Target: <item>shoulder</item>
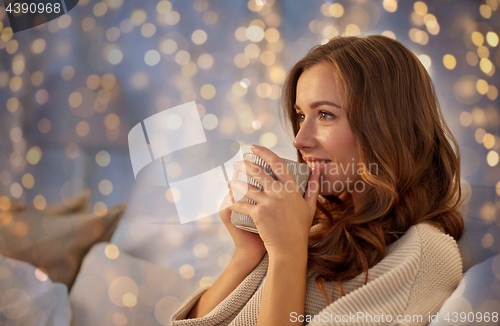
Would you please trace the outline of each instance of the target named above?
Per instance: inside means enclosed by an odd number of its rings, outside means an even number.
[[[424,314],[437,312],[446,299],[453,293],[462,278],[462,262],[458,246],[454,238],[444,232],[435,226],[427,223],[421,223],[411,227],[407,232],[410,235],[418,242],[419,252],[418,267],[414,276],[405,311],[405,314]]]
[[[427,223],[421,223],[411,227],[407,232],[408,236],[412,238],[415,246],[418,247],[418,256],[413,283],[409,296],[408,311],[414,311],[421,310],[423,306],[428,311],[437,311],[439,307],[458,285],[462,277],[462,262],[457,243],[454,238],[435,226]],[[430,300],[428,303],[425,298]]]
[[[369,270],[368,282],[364,284],[364,274],[343,283],[346,295],[338,298],[323,310],[337,315],[348,315],[354,311],[364,311],[372,315],[388,314],[395,316],[409,314],[427,316],[428,312],[435,313],[446,299],[455,289],[461,278],[461,260],[455,240],[433,225],[423,223],[412,226],[395,242],[387,246],[386,256],[377,264]]]
[[[443,279],[447,279],[454,283],[461,278],[462,272],[462,263],[457,244],[453,237],[449,236],[440,229],[427,223],[419,223],[411,227],[396,241],[386,247],[385,257],[369,270],[368,278],[369,282],[377,279],[381,282],[393,281],[399,284],[406,284],[411,287],[415,284],[418,286],[422,285],[432,279],[437,282]],[[365,274],[359,274],[354,283],[358,284],[358,281],[364,280]]]
[[[460,279],[462,275],[462,261],[457,243],[454,238],[435,226],[427,223],[421,223],[414,226],[420,240],[421,246],[421,268],[425,271],[434,271],[439,275],[443,275],[447,274],[448,278],[455,278]]]
[[[392,262],[394,267],[404,265],[414,270],[416,279],[425,278],[430,275],[434,275],[437,278],[441,278],[453,279],[453,282],[460,279],[462,274],[462,262],[457,243],[454,238],[447,234],[435,226],[427,223],[419,223],[409,228],[402,237],[393,243],[387,246],[386,256],[381,262],[385,260]]]
[[[419,242],[422,258],[432,260],[441,259],[446,262],[460,263],[460,269],[461,267],[461,261],[457,243],[453,237],[447,234],[441,229],[428,223],[420,223],[411,227],[407,232],[411,234],[412,238]]]
[[[346,295],[340,296],[335,288],[337,284],[333,282],[328,283],[329,289],[336,292],[332,303],[321,311],[337,315],[348,315],[355,311],[381,316],[382,314],[396,316],[405,314],[427,316],[428,312],[435,313],[454,290],[460,281],[462,268],[460,254],[455,240],[438,228],[430,224],[422,223],[410,227],[398,240],[387,246],[386,255],[381,261],[369,270],[367,283],[365,283],[365,275],[361,274],[350,280],[342,282]],[[314,287],[312,280],[309,287],[316,293],[306,302],[310,307],[313,303],[321,301],[321,295]]]
[[[390,251],[404,247],[411,246],[417,251],[421,253],[429,253],[433,252],[437,254],[444,251],[450,251],[458,253],[458,245],[454,238],[444,232],[439,228],[428,223],[419,223],[409,228],[400,239],[389,245],[388,248]]]

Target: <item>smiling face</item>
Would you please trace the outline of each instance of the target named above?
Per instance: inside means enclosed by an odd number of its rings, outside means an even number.
[[[321,184],[320,195],[337,195],[346,190],[350,192],[354,191],[355,182],[362,179],[358,173],[358,167],[359,158],[357,146],[347,118],[347,109],[342,102],[342,94],[334,74],[334,69],[332,65],[327,63],[319,63],[305,70],[300,76],[297,83],[295,107],[300,128],[293,142],[294,146],[301,152],[302,156],[311,168],[316,164],[310,161],[316,159],[328,161],[326,171],[322,169],[320,180]],[[355,191],[362,189],[359,184]]]

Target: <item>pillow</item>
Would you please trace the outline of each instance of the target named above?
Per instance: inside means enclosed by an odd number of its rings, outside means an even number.
[[[62,203],[52,204],[48,206],[43,210],[46,214],[59,215],[66,215],[71,213],[82,212],[89,212],[88,207],[91,195],[91,190],[86,189],[79,194],[73,197],[65,198]]]
[[[89,196],[88,192],[76,197],[71,201],[65,201],[66,205],[59,204],[48,207],[45,211],[40,211],[31,207],[24,207],[17,210],[0,211],[0,254],[15,259],[24,261],[41,268],[46,272],[52,281],[64,283],[71,288],[84,256],[93,244],[104,241],[109,241],[119,221],[125,210],[125,205],[121,204],[110,208],[103,214],[98,215],[88,212],[81,212],[86,206]]]
[[[47,214],[59,215],[63,215],[74,212],[88,212],[88,206],[91,194],[90,189],[85,189],[77,195],[72,197],[64,198],[63,202],[48,205],[43,211]],[[19,211],[23,210],[27,208],[25,204],[20,201],[16,199],[11,198],[1,193],[0,194],[0,211]]]
[[[224,271],[234,252],[234,243],[229,233],[220,219],[218,213],[189,223],[181,224],[177,215],[175,204],[166,199],[165,188],[144,186],[137,183],[128,203],[127,210],[111,240],[121,251],[135,257],[177,271],[188,272],[193,275],[189,280],[196,289],[201,279],[216,279]]]
[[[491,325],[498,325],[500,321],[500,255],[496,255],[479,264],[473,265],[464,275],[456,290],[452,294],[444,303],[437,315],[434,315],[432,321],[428,326],[447,325],[463,325],[467,324],[474,325],[478,324]]]
[[[132,256],[118,249],[114,245],[107,243],[100,243],[93,246],[85,258],[74,285],[69,294],[69,299],[73,313],[73,325],[142,325],[155,326],[170,325],[170,317],[193,292],[198,289],[199,284],[193,284],[190,279],[184,277],[177,271]],[[202,285],[209,284],[214,281],[203,280]]]
[[[469,186],[464,184],[464,197],[469,199],[460,210],[464,217],[465,221],[465,231],[462,238],[458,242],[459,249],[462,257],[464,273],[472,266],[479,264],[488,258],[495,255],[500,254],[500,247],[497,240],[500,239],[500,223],[499,210],[496,205],[498,196],[494,190],[478,186]]]
[[[59,283],[53,283],[42,271],[27,263],[5,257],[0,255],[0,324],[8,326],[23,325],[43,326],[64,325],[70,325],[72,314],[67,293],[67,289],[66,285]]]

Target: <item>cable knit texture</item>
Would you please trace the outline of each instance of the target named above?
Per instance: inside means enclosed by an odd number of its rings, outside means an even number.
[[[310,315],[311,319],[307,325],[313,326],[326,325],[423,325],[429,324],[429,316],[438,312],[443,303],[453,292],[462,278],[462,263],[456,241],[439,229],[426,223],[413,226],[399,239],[387,247],[385,258],[369,270],[368,283],[364,285],[365,277],[364,273],[348,281],[343,282],[343,288],[346,295],[341,297],[336,282],[326,282],[325,288],[330,297],[331,304],[327,306],[323,296],[317,288],[314,281],[316,274],[310,270],[308,274],[305,307],[305,315]],[[205,316],[192,319],[185,319],[190,310],[209,287],[202,288],[190,297],[172,317],[172,326],[190,325],[197,326],[247,326],[256,325],[264,286],[259,288],[260,283],[266,273],[268,265],[267,253],[258,265],[230,295]],[[358,312],[372,317],[354,319]],[[421,320],[415,319],[414,315],[421,315]],[[404,317],[413,319],[408,322],[404,322]],[[392,316],[392,322],[388,321],[387,315]],[[383,313],[384,323],[379,319]]]

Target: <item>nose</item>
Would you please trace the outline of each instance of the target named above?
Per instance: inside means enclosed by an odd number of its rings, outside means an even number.
[[[308,125],[307,121],[304,121],[293,141],[293,145],[296,149],[300,150],[307,149],[311,149],[316,147],[316,143],[314,127],[313,127],[310,122]]]

